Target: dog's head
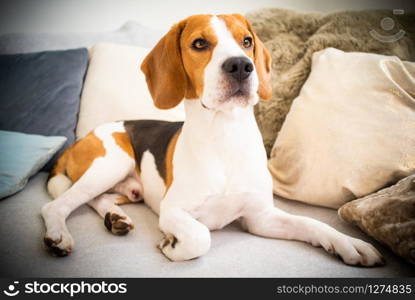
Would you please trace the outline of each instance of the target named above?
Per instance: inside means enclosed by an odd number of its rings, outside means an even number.
[[[271,59],[269,52],[253,31],[249,22],[242,15],[234,14],[232,15],[198,15],[192,16],[174,25],[171,29],[158,43],[141,64],[141,69],[145,75],[150,92],[157,107],[163,109],[168,109],[174,107],[183,99],[199,99],[202,106],[208,109],[223,110],[236,105],[244,106],[257,104],[259,97],[265,100],[271,97],[270,73]]]

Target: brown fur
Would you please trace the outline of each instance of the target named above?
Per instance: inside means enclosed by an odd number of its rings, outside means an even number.
[[[65,174],[66,172],[66,167],[69,155],[69,150],[70,148],[67,149],[67,150],[62,153],[62,154],[58,159],[52,169],[49,176],[50,178],[55,176],[58,174]]]
[[[209,26],[210,18],[212,16],[207,15],[191,16],[185,20],[186,22],[181,36],[180,43],[183,64],[187,79],[187,89],[184,96],[185,98],[190,99],[198,98],[203,94],[204,71],[211,58],[213,50],[217,43],[217,39],[212,28]],[[211,47],[206,51],[196,51],[191,48],[192,41],[198,38],[203,38],[207,40],[211,43]]]
[[[52,177],[59,173],[66,174],[70,179],[73,182],[77,181],[85,172],[96,158],[104,156],[106,151],[101,140],[97,137],[91,132],[85,137],[78,141],[64,152],[64,153],[58,160],[53,169],[51,173],[51,177]]]
[[[131,158],[134,158],[134,151],[130,141],[130,139],[127,133],[125,132],[114,132],[112,135],[117,145],[121,147]]]
[[[176,146],[177,141],[181,131],[180,129],[173,137],[170,142],[167,149],[166,156],[166,181],[165,179],[166,191],[167,191],[172,183],[173,179],[173,157]]]
[[[191,86],[189,86],[189,81],[186,75],[183,63],[181,45],[182,33],[184,28],[191,18],[188,18],[174,25],[170,30],[158,43],[142,62],[141,69],[145,75],[149,90],[152,96],[155,106],[161,109],[168,109],[177,105],[183,98],[187,94],[191,95],[195,99],[196,92],[191,90]]]
[[[116,205],[120,205],[129,203],[133,203],[125,196],[119,196],[121,197],[117,198],[115,203]]]

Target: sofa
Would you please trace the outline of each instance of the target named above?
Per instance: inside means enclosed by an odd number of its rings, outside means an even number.
[[[381,267],[365,268],[344,265],[342,261],[320,249],[301,242],[269,239],[251,235],[243,231],[236,222],[221,230],[212,232],[212,247],[205,256],[187,262],[170,262],[156,247],[162,235],[158,228],[158,218],[145,204],[127,204],[122,207],[135,223],[135,229],[125,236],[115,236],[105,228],[103,220],[89,207],[85,205],[73,212],[67,220],[68,227],[75,241],[74,251],[68,257],[58,258],[50,255],[43,244],[45,229],[40,213],[41,206],[52,200],[46,190],[48,172],[42,171],[30,178],[24,189],[0,201],[0,276],[5,277],[408,277],[415,276],[415,268],[357,228],[340,219],[336,210],[311,205],[275,196],[275,205],[292,214],[308,216],[326,223],[346,234],[372,243],[385,257],[387,264]],[[96,93],[97,88],[119,88],[123,82],[111,83],[109,87],[101,87],[103,69],[111,71],[115,79],[122,63],[138,55],[142,58],[146,50],[135,52],[134,47],[151,48],[161,36],[160,32],[146,28],[135,22],[129,22],[119,30],[110,33],[60,36],[47,34],[29,35],[19,34],[0,37],[0,54],[22,53],[73,48],[89,47],[89,65],[85,78],[75,132],[76,138],[80,138],[96,125],[125,115],[115,108],[117,101],[130,95],[113,94],[108,97],[109,89]],[[172,112],[159,112],[153,109],[148,93],[143,85],[139,85],[124,109],[129,113],[128,117],[178,120],[184,118],[181,106]],[[135,112],[136,101],[140,101],[142,110]],[[96,112],[96,106],[103,110],[96,116],[91,116],[91,112]],[[107,57],[116,57],[116,61],[108,61]],[[138,73],[138,61],[133,67]],[[109,65],[102,67],[102,61]],[[132,50],[135,54],[128,57]],[[90,73],[94,70],[94,78]],[[108,43],[95,45],[99,42]],[[108,107],[112,101],[113,107]]]

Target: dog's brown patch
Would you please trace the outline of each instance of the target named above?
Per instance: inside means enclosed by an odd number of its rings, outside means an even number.
[[[120,197],[116,199],[115,203],[116,205],[120,205],[130,203],[132,203],[132,201],[130,201],[127,197],[123,196],[120,196]]]
[[[73,182],[77,181],[86,171],[90,167],[92,163],[96,158],[105,156],[106,151],[103,144],[102,140],[97,137],[92,131],[85,137],[78,141],[67,150],[64,154],[67,160],[66,163],[66,172],[68,176],[71,180]]]
[[[166,109],[171,108],[179,104],[183,98],[190,99],[199,98],[203,91],[204,71],[211,58],[213,50],[217,42],[217,38],[210,24],[211,15],[194,15],[172,26],[169,32],[163,37],[146,57],[141,65],[141,69],[145,74],[148,87],[154,101],[155,106],[161,109]],[[211,47],[205,51],[195,51],[191,46],[194,40],[202,37],[209,41]]]
[[[165,182],[166,186],[166,191],[167,191],[172,183],[173,179],[173,157],[176,146],[177,141],[181,130],[178,130],[171,140],[168,146],[166,154],[166,178]]]
[[[117,145],[123,149],[131,158],[134,158],[134,151],[128,135],[126,132],[114,132],[112,135]]]

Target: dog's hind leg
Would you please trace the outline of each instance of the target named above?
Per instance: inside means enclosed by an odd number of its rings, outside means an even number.
[[[70,253],[73,247],[73,240],[66,226],[66,219],[72,211],[81,205],[86,203],[92,199],[104,193],[126,177],[134,167],[134,163],[127,159],[111,159],[104,157],[102,158],[97,158],[90,167],[79,180],[72,185],[69,189],[56,199],[48,203],[42,207],[41,213],[46,225],[46,232],[44,240],[45,244],[51,249],[53,253],[59,256],[64,256]]]
[[[104,149],[103,155],[94,159],[88,168],[77,181],[75,181],[71,187],[60,195],[53,201],[49,202],[42,207],[41,214],[44,220],[46,227],[46,232],[44,241],[47,246],[55,255],[64,256],[70,253],[73,247],[73,240],[66,226],[66,219],[73,210],[104,193],[111,189],[128,176],[134,175],[135,163],[134,159],[130,156],[120,147],[115,142],[112,136],[113,132],[123,131],[123,127],[116,123],[112,123],[95,129],[94,134],[102,141]]]
[[[104,219],[104,224],[108,230],[117,235],[124,235],[134,228],[133,224],[131,220],[119,206],[121,204],[130,202],[129,200],[119,194],[113,194],[105,193],[88,202],[88,205],[95,209],[98,214]]]

